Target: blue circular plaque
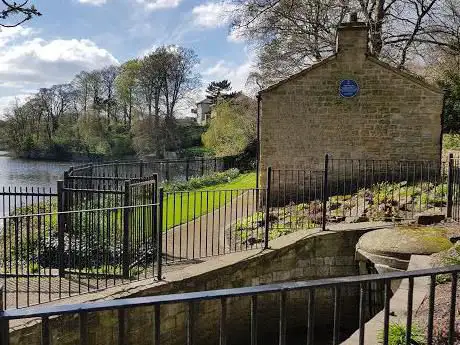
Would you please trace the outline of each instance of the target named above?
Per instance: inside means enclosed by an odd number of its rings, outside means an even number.
[[[359,86],[356,81],[349,79],[345,79],[340,82],[339,90],[340,94],[341,97],[348,98],[354,97],[359,91]]]

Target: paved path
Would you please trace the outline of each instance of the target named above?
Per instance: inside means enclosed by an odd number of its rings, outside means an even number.
[[[195,259],[225,254],[246,249],[246,245],[243,245],[237,234],[236,226],[238,222],[256,213],[256,194],[253,190],[249,190],[220,207],[209,213],[203,215],[181,225],[176,226],[163,234],[163,253],[166,253],[165,263],[176,260]],[[258,228],[254,222],[254,229]]]

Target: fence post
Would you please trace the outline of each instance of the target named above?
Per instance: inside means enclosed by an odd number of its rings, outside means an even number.
[[[130,213],[130,209],[127,207],[130,206],[130,184],[127,179],[124,184],[124,201],[123,206],[124,204],[123,215],[123,251],[122,262],[123,278],[128,279],[130,275],[129,268],[130,263],[129,260],[129,229]]]
[[[268,166],[267,171],[266,187],[265,210],[265,230],[264,249],[268,249],[269,235],[269,230],[270,226],[269,222],[270,208],[271,186],[272,174],[272,168]]]
[[[451,153],[449,154],[448,163],[448,181],[447,192],[447,217],[452,217],[453,201],[453,154]]]
[[[58,219],[58,246],[59,268],[59,276],[62,277],[64,276],[64,267],[65,269],[64,260],[64,237],[66,220],[66,216],[63,212],[65,211],[64,181],[60,180],[57,183],[57,197]]]
[[[217,170],[217,159],[218,158],[214,157],[214,172],[218,171]]]
[[[144,174],[144,164],[143,160],[140,160],[139,167],[139,176],[142,178]]]
[[[328,190],[328,173],[329,157],[327,153],[325,156],[324,166],[323,187],[323,192],[322,213],[322,231],[326,231],[327,214],[327,210]]]
[[[170,179],[170,168],[169,163],[170,165],[169,161],[166,161],[165,176],[166,181],[169,181]]]
[[[185,170],[186,181],[190,180],[189,179],[189,160],[187,157],[186,161],[186,165]]]
[[[204,176],[204,157],[202,157],[201,160],[201,176]]]
[[[157,273],[157,279],[162,281],[162,231],[163,217],[163,213],[164,191],[162,186],[159,190],[158,201],[157,205],[158,209],[157,214],[157,227],[158,225],[157,232],[158,236],[157,237]]]
[[[9,343],[9,321],[0,317],[0,345],[8,345]],[[4,291],[4,286],[0,285],[0,314],[4,311],[6,306],[5,306],[4,302],[5,298]]]

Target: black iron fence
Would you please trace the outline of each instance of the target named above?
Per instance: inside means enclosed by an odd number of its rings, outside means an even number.
[[[261,248],[264,237],[264,212],[258,212],[257,203],[260,194],[266,191],[258,189],[230,189],[228,190],[204,190],[170,192],[164,193],[163,220],[163,252],[165,256],[165,263],[196,259],[226,254],[238,251]]]
[[[236,157],[223,157],[221,158],[195,158],[183,159],[161,160],[120,161],[92,164],[92,163],[70,168],[67,172],[67,177],[95,177],[129,179],[143,177],[155,174],[159,176],[159,182],[183,180],[188,180],[193,177],[205,176],[217,172],[219,172],[233,168],[238,168],[242,170],[252,169],[247,162],[242,162]]]
[[[0,275],[4,285],[3,306],[9,308],[29,306],[104,288],[143,278],[156,277],[159,271],[158,267],[160,251],[158,245],[158,223],[155,217],[159,206],[155,197],[151,197],[151,203],[85,210],[32,214],[4,217],[0,219],[1,232],[0,237]]]
[[[89,313],[101,313],[107,311],[117,311],[113,325],[109,332],[115,334],[115,342],[121,345],[128,344],[129,327],[135,327],[136,323],[127,323],[127,312],[135,308],[147,308],[145,312],[153,315],[153,332],[143,332],[146,340],[159,344],[166,331],[171,338],[184,339],[186,344],[193,344],[201,335],[196,323],[195,306],[206,301],[216,301],[219,324],[215,331],[221,344],[226,344],[232,331],[235,320],[228,306],[236,299],[242,307],[241,300],[247,298],[250,302],[247,317],[249,327],[243,332],[239,331],[240,340],[252,345],[261,343],[262,336],[272,335],[268,342],[284,345],[293,330],[289,327],[288,318],[291,311],[288,302],[291,294],[305,293],[304,305],[306,312],[306,321],[303,327],[305,331],[302,341],[309,345],[316,343],[319,335],[323,342],[336,345],[344,340],[340,325],[344,324],[343,313],[352,314],[357,320],[358,344],[365,345],[367,313],[367,307],[369,300],[369,286],[376,283],[383,284],[384,288],[381,344],[389,345],[392,283],[396,281],[408,281],[407,297],[403,325],[404,335],[402,341],[406,344],[415,344],[413,304],[415,283],[417,279],[428,278],[430,282],[429,286],[428,311],[426,326],[416,339],[423,337],[423,344],[455,344],[459,336],[457,314],[457,285],[460,266],[447,267],[415,271],[344,277],[307,281],[301,281],[230,289],[124,299],[92,303],[42,307],[3,311],[3,304],[0,309],[0,345],[9,345],[9,329],[11,320],[38,318],[41,323],[41,345],[51,344],[50,318],[68,315],[77,315],[79,322],[79,344],[87,344],[90,338],[90,329],[94,326],[89,323],[88,317]],[[329,316],[332,320],[326,339],[323,334],[315,334],[315,311],[319,306],[314,297],[325,292],[333,294],[332,302],[333,306]],[[179,304],[185,311],[184,323],[176,323],[174,328],[165,329],[161,317],[163,308],[170,304]],[[447,275],[452,279],[450,297],[441,304],[436,302],[436,280],[439,275]],[[278,303],[268,303],[270,309],[278,308],[277,332],[270,333],[264,315],[267,305],[262,303],[266,296],[277,296]],[[340,299],[342,291],[357,290],[357,305],[351,310],[342,310]],[[444,324],[434,322],[435,314],[439,315],[439,308],[448,309]],[[295,315],[298,320],[304,317]]]
[[[269,169],[264,188],[164,192],[158,188],[160,177],[146,174],[142,177],[92,176],[89,171],[80,170],[81,175],[67,174],[66,179],[58,184],[58,192],[35,196],[33,200],[46,199],[46,208],[39,201],[23,213],[6,215],[0,219],[0,275],[4,280],[6,295],[15,297],[4,301],[4,305],[11,307],[24,306],[51,300],[60,297],[102,288],[134,279],[153,277],[161,279],[162,266],[172,263],[189,263],[195,260],[234,252],[268,247],[270,240],[297,230],[324,229],[332,222],[357,222],[383,220],[395,222],[412,219],[419,213],[428,212],[442,213],[456,221],[460,219],[460,161],[451,157],[447,163],[432,162],[337,160],[326,156],[324,171],[282,170]]]
[[[56,204],[57,192],[51,188],[35,187],[3,187],[0,191],[0,216],[4,217],[9,215],[28,214],[33,213],[50,212]]]
[[[325,228],[326,224],[336,222],[391,221],[400,221],[414,219],[417,215],[427,213],[442,214],[456,221],[460,220],[460,160],[450,155],[448,162],[414,161],[391,161],[336,159],[325,156],[324,171],[314,171],[275,169],[268,168],[266,185],[270,195],[270,218],[291,228],[321,226]]]

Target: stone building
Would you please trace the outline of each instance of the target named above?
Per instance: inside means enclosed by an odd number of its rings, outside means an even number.
[[[441,152],[441,122],[443,103],[443,91],[412,75],[398,70],[370,55],[368,51],[368,26],[357,21],[342,24],[338,29],[336,54],[260,92],[261,101],[260,134],[260,185],[265,186],[267,167],[271,166],[275,173],[277,169],[294,169],[289,172],[277,172],[283,176],[276,176],[272,189],[280,188],[281,183],[286,190],[298,188],[299,183],[305,184],[305,176],[324,169],[324,158],[327,153],[335,160],[383,160],[398,161],[402,160],[440,162]],[[309,179],[307,183],[321,183],[319,176],[316,180]]]

